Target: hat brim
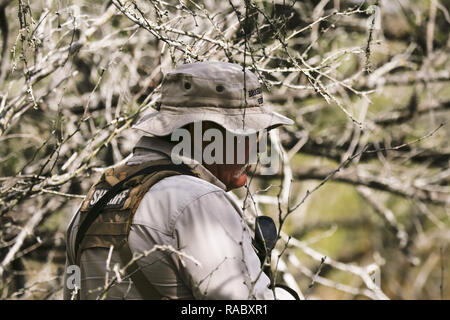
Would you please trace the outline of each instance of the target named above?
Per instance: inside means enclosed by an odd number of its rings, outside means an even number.
[[[187,124],[202,121],[209,121],[214,122],[234,134],[241,135],[251,134],[266,129],[270,129],[282,125],[292,125],[294,122],[290,119],[276,112],[265,110],[259,107],[242,109],[237,108],[231,109],[227,109],[211,107],[177,107],[175,108],[166,106],[161,108],[160,111],[155,111],[147,114],[136,124],[132,128],[140,130],[155,136],[165,136],[170,134],[177,129]]]

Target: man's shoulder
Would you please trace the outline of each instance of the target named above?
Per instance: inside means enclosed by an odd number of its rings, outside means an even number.
[[[176,175],[164,179],[155,184],[147,193],[146,196],[155,200],[155,198],[161,199],[164,204],[170,206],[172,214],[181,213],[186,206],[195,201],[200,199],[206,195],[211,194],[220,197],[227,195],[225,191],[212,183],[196,177],[185,175]]]
[[[196,197],[201,196],[207,193],[214,192],[218,192],[225,193],[225,191],[217,186],[209,182],[199,178],[193,176],[185,175],[175,175],[161,180],[152,187],[148,192],[180,192],[179,196],[192,197]]]
[[[206,195],[216,194],[218,199],[222,198],[226,201],[226,192],[222,189],[215,185],[199,178],[186,175],[178,175],[165,178],[154,185],[148,190],[138,207],[133,220],[133,224],[140,224],[167,233],[171,233],[176,219],[182,214],[184,209],[193,202],[198,201]]]

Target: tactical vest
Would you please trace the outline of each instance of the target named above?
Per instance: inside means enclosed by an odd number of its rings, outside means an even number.
[[[109,249],[112,245],[118,252],[124,267],[132,260],[133,256],[128,244],[128,237],[133,217],[143,197],[150,188],[159,181],[167,177],[181,174],[190,175],[196,175],[187,165],[175,165],[166,160],[148,162],[134,166],[123,165],[106,170],[97,183],[92,186],[80,208],[80,218],[75,243],[75,252],[76,264],[80,266],[80,259],[82,251],[91,248],[104,248]],[[126,270],[126,274],[130,276],[140,295],[145,299],[159,299],[163,298],[147,279],[134,261]]]

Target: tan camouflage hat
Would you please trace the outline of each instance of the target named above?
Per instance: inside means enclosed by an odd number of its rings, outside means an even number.
[[[263,106],[263,99],[261,86],[256,75],[247,70],[243,71],[242,66],[235,64],[223,62],[199,62],[195,63],[182,65],[165,75],[161,89],[160,107],[158,111],[153,111],[143,116],[133,128],[138,129],[155,136],[164,136],[170,134],[176,129],[190,123],[201,121],[210,121],[215,122],[234,134],[248,134],[282,125],[294,124],[292,120],[270,110]],[[246,96],[244,98],[244,81]]]

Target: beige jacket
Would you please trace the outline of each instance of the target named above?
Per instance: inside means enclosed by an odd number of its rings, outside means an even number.
[[[198,164],[194,167],[200,174],[200,178],[182,175],[169,177],[158,182],[146,193],[135,214],[129,236],[129,245],[133,252],[142,252],[150,249],[155,245],[166,245],[182,252],[188,257],[182,259],[176,254],[166,251],[154,252],[138,261],[145,275],[161,294],[172,299],[274,299],[273,291],[268,288],[269,279],[261,270],[259,260],[252,246],[249,228],[241,217],[242,213],[239,207],[225,191],[225,186],[204,167]],[[81,258],[81,299],[95,299],[105,286],[105,274],[111,279],[114,274],[114,265],[120,263],[119,255],[113,254],[107,267],[108,250],[97,248],[83,251]],[[127,164],[138,164],[145,161],[161,159],[170,156],[171,145],[157,138],[143,137],[135,147],[133,155]],[[131,280],[125,280],[108,290],[107,299],[141,299]],[[73,246],[77,230],[78,218],[77,213],[67,229],[67,247],[68,265],[74,260]],[[64,298],[71,296],[69,290],[65,287]]]

